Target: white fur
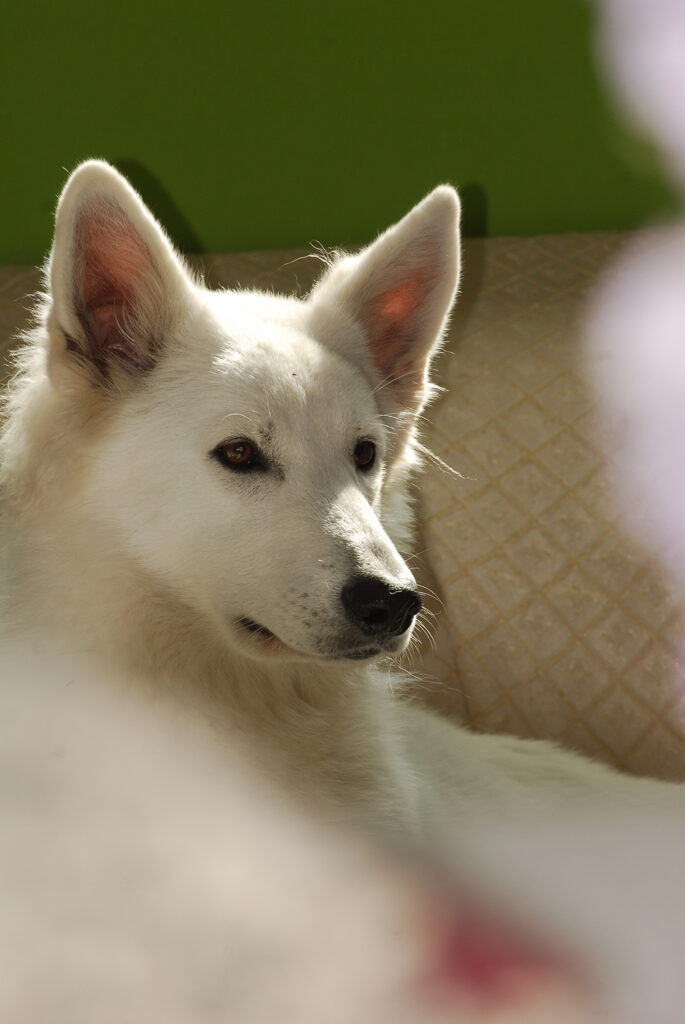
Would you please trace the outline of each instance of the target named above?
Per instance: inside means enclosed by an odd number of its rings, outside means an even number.
[[[111,166],[89,161],[73,173],[60,200],[47,291],[8,402],[8,418],[2,441],[2,480],[12,569],[11,604],[14,623],[52,629],[70,649],[95,652],[158,693],[207,714],[225,741],[277,756],[288,790],[324,802],[330,814],[417,834],[432,829],[467,805],[505,807],[597,793],[651,801],[669,787],[625,777],[546,743],[471,734],[393,694],[393,676],[383,660],[406,647],[412,630],[371,647],[342,613],[341,589],[354,574],[374,575],[396,588],[414,586],[405,559],[411,544],[408,474],[416,463],[416,418],[430,396],[428,366],[444,330],[458,280],[458,202],[455,191],[443,185],[358,256],[337,257],[306,301],[263,293],[208,290],[191,277],[140,199]],[[269,471],[237,475],[209,455],[222,441],[235,437],[254,440],[267,452]],[[352,455],[359,438],[372,438],[378,446],[377,464],[368,474],[358,471]],[[245,617],[274,635],[249,632],[237,623]]]
[[[26,642],[0,650],[0,745],[3,762],[0,858],[0,1019],[8,1024],[112,1024],[130,1020],[154,1024],[269,1024],[274,1021],[426,1024],[443,1020],[415,983],[431,950],[416,924],[417,908],[425,902],[424,882],[343,831],[322,829],[246,773],[244,764],[217,747],[202,723],[175,720],[140,701],[118,699],[100,664],[33,651]]]

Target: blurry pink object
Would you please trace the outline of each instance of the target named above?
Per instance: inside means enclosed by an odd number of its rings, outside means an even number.
[[[653,550],[667,569],[685,584],[685,226],[646,233],[612,269],[592,312],[588,330],[590,371],[600,402],[605,431],[605,444],[614,474],[618,500],[627,524],[640,541]]]
[[[682,100],[685,95],[685,3],[681,0],[601,0],[599,6],[602,22],[599,44],[600,62],[609,74],[611,83],[629,111],[635,116],[641,129],[651,135],[665,151],[674,177],[681,185],[685,184],[685,119]]]
[[[606,426],[606,450],[616,478],[619,502],[627,525],[681,583],[685,581],[685,229],[683,225],[647,232],[632,246],[611,271],[591,311],[588,328],[588,364]],[[685,182],[685,3],[681,0],[602,0],[599,50],[616,90],[642,129],[646,129],[667,151],[671,172],[681,187]]]

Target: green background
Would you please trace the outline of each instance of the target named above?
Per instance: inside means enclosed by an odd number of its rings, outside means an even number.
[[[674,202],[647,152],[619,129],[593,73],[592,8],[582,0],[456,0],[428,2],[263,2],[96,4],[93,0],[14,2],[3,10],[0,58],[4,87],[0,262],[36,262],[49,246],[52,210],[67,170],[88,156],[104,156],[126,172],[184,250],[206,251],[291,246],[317,240],[325,244],[363,242],[400,215],[436,183],[449,180],[464,189],[466,233],[491,235],[632,227],[666,213]]]

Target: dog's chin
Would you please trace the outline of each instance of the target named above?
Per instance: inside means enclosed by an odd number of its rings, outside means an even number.
[[[411,626],[401,637],[394,637],[375,643],[353,644],[342,646],[337,644],[311,651],[304,651],[288,644],[266,627],[245,616],[235,620],[235,637],[242,652],[257,660],[306,661],[321,661],[325,662],[338,661],[372,662],[387,657],[398,656],[406,647],[412,632]]]

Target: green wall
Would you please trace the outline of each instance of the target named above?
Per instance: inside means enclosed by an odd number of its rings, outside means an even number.
[[[14,0],[3,9],[0,60],[3,79],[0,262],[38,261],[49,244],[52,210],[66,170],[88,156],[103,156],[125,170],[183,248],[204,251],[363,241],[401,214],[437,182],[447,180],[464,187],[466,228],[472,234],[534,233],[634,226],[669,209],[669,191],[633,157],[601,98],[591,64],[591,7],[582,0],[429,0],[424,3],[320,0],[162,3],[157,0],[112,4],[83,0]]]

